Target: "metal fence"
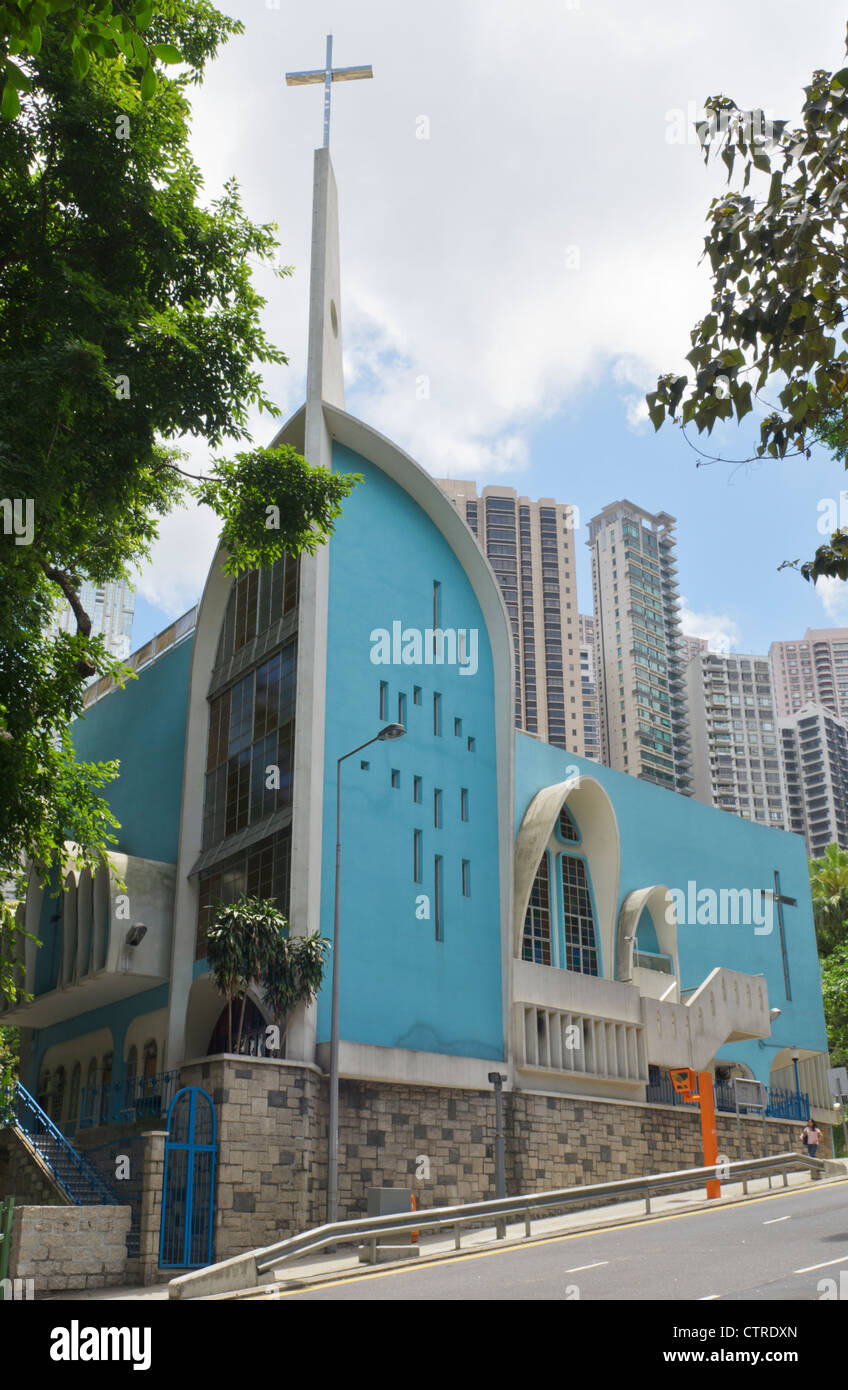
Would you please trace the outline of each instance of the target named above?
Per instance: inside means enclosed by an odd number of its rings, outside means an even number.
[[[90,1128],[96,1125],[123,1124],[167,1113],[168,1108],[178,1088],[179,1071],[168,1071],[145,1077],[130,1078],[105,1086],[85,1087],[81,1089],[78,1129]]]
[[[771,1088],[768,1092],[767,1117],[805,1122],[810,1114],[810,1102],[808,1093]],[[682,1106],[689,1104],[674,1090],[668,1073],[652,1067],[650,1071],[650,1079],[646,1087],[646,1099],[648,1103]],[[735,1114],[734,1091],[732,1081],[715,1080],[714,1086],[716,1112]],[[740,1106],[740,1114],[760,1115],[760,1110],[749,1110],[744,1106]]]

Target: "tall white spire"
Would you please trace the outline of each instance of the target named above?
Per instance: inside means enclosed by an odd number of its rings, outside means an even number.
[[[369,66],[334,69],[332,65],[332,35],[327,38],[325,67],[321,69],[286,73],[287,85],[322,84],[324,91],[323,146],[315,151],[314,166],[309,328],[306,403],[307,401],[305,455],[312,462],[330,466],[329,445],[321,409],[322,402],[344,409],[342,357],[338,213],[338,196],[329,150],[332,82],[371,78],[374,70]]]

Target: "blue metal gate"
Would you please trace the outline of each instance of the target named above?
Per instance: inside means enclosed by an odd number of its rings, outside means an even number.
[[[168,1115],[168,1138],[165,1149],[159,1265],[166,1268],[196,1268],[212,1263],[216,1130],[214,1106],[208,1094],[200,1088],[189,1087],[179,1090],[171,1104]]]

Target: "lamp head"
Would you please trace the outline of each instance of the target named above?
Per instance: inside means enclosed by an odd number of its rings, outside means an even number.
[[[377,737],[378,741],[389,741],[397,739],[405,735],[406,729],[402,724],[394,723],[388,725],[381,730]]]

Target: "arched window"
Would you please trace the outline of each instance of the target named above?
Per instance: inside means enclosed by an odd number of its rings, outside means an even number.
[[[574,855],[562,854],[560,858],[561,866],[565,936],[566,969],[597,976],[599,972],[595,918],[585,860]]]
[[[102,1067],[101,1084],[101,1106],[100,1117],[101,1123],[108,1123],[110,1108],[110,1090],[112,1082],[113,1062],[113,1052],[104,1055]]]
[[[551,923],[548,855],[546,851],[542,857],[531,892],[525,919],[522,949],[522,959],[548,965],[552,964],[551,945]]]
[[[578,827],[573,816],[566,806],[563,806],[559,816],[558,827],[559,838],[568,842],[580,842],[581,836]]]
[[[61,1125],[63,1116],[66,1085],[66,1072],[64,1066],[59,1066],[56,1070],[55,1080],[52,1095],[52,1103],[49,1113],[55,1124]]]
[[[81,1075],[81,1065],[78,1060],[72,1067],[69,1097],[68,1120],[69,1125],[78,1125],[80,1117],[79,1111],[80,1103]]]
[[[42,1109],[49,1114],[50,1102],[51,1073],[49,1068],[45,1068],[42,1072],[38,1090],[38,1103]]]
[[[155,1040],[149,1040],[144,1044],[143,1053],[143,1075],[145,1078],[152,1077],[156,1072],[157,1068],[158,1048]]]
[[[97,1077],[97,1057],[91,1057],[88,1063],[85,1078],[80,1115],[80,1123],[88,1125],[95,1123],[98,1116]]]

